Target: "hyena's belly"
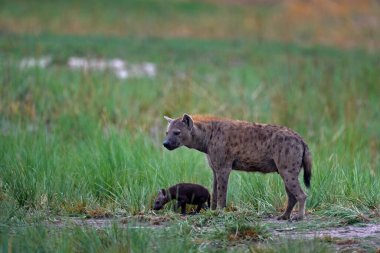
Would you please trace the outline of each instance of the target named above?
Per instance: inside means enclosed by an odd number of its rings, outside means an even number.
[[[273,159],[266,158],[261,160],[253,160],[241,158],[238,158],[233,161],[232,168],[233,170],[250,171],[256,171],[260,172],[265,173],[277,172],[278,171],[274,161],[273,160]]]

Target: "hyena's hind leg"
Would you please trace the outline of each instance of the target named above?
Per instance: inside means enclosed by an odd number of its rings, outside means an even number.
[[[281,216],[277,217],[278,220],[289,220],[290,218],[291,213],[293,209],[297,202],[297,200],[295,196],[290,192],[286,186],[285,187],[287,193],[288,199],[287,207],[285,211]]]
[[[199,213],[201,210],[203,206],[203,204],[198,204],[196,209],[195,212],[195,213]]]
[[[208,202],[206,199],[205,201],[199,204],[198,205],[196,211],[196,213],[199,213],[203,207],[204,210],[208,210],[206,209],[210,208],[205,202],[207,201]]]
[[[299,169],[292,169],[289,171],[284,171],[280,172],[280,174],[284,181],[287,191],[289,191],[288,198],[289,198],[288,203],[288,207],[284,214],[286,216],[289,211],[289,215],[295,204],[294,201],[294,197],[298,203],[299,201],[299,208],[298,215],[296,215],[291,219],[294,220],[301,220],[304,218],[305,212],[305,205],[307,196],[301,187],[298,178]]]
[[[292,210],[297,202],[299,203],[299,208],[298,215],[293,216],[292,220],[303,220],[305,213],[305,204],[307,196],[301,187],[298,177],[301,170],[303,155],[299,150],[303,150],[303,145],[295,140],[288,137],[288,142],[284,142],[285,146],[278,146],[278,149],[274,159],[278,171],[284,182],[286,191],[288,196],[288,205],[286,210],[283,215],[278,218],[283,219],[289,219],[291,214]]]
[[[178,201],[173,205],[173,210],[175,213],[178,209],[179,208],[181,207],[181,203],[182,202]]]
[[[282,178],[284,182],[286,191],[288,196],[288,204],[286,209],[284,213],[278,219],[289,219],[292,211],[294,207],[297,202],[299,203],[299,208],[298,215],[293,216],[291,220],[303,220],[305,213],[305,204],[307,196],[302,189],[298,178],[301,168],[302,161],[302,157],[297,154],[293,154],[293,159],[287,159],[284,157],[281,158],[282,162],[277,161],[276,165],[278,169],[279,173]]]

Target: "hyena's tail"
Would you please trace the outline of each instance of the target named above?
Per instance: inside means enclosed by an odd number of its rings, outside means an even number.
[[[309,188],[312,174],[312,159],[311,154],[307,145],[305,143],[304,145],[304,150],[302,163],[304,170],[304,182],[306,187]]]
[[[207,200],[208,209],[209,208],[210,209],[211,208],[210,201],[210,197],[211,199],[210,195],[210,193]]]

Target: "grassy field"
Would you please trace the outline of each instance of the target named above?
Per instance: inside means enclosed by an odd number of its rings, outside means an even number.
[[[280,214],[285,209],[286,195],[280,176],[252,173],[232,172],[230,179],[227,210],[221,213],[208,211],[198,216],[184,219],[172,213],[169,207],[159,214],[159,226],[151,226],[156,216],[150,209],[157,190],[181,182],[192,182],[204,185],[211,190],[212,174],[202,154],[183,148],[170,153],[161,146],[166,127],[164,115],[178,117],[185,113],[201,113],[259,122],[285,125],[299,132],[306,139],[313,155],[313,176],[308,194],[307,211],[311,217],[320,217],[332,226],[380,221],[380,110],[380,53],[372,41],[379,41],[375,31],[361,36],[353,43],[339,47],[334,40],[320,41],[317,33],[301,41],[296,28],[292,29],[294,36],[289,40],[273,29],[274,35],[250,36],[249,32],[270,31],[268,21],[281,6],[216,4],[212,2],[175,1],[168,9],[160,1],[116,2],[112,5],[100,2],[87,10],[87,2],[48,2],[44,4],[25,1],[1,1],[0,38],[0,251],[34,251],[145,252],[150,250],[169,252],[184,248],[188,251],[228,249],[238,251],[267,252],[305,252],[306,247],[312,252],[332,252],[331,241],[316,239],[307,241],[277,240],[262,218]],[[66,63],[73,56],[103,59],[120,58],[131,63],[152,62],[157,65],[157,77],[142,77],[120,80],[109,71],[81,71],[69,69]],[[61,220],[68,217],[91,218],[115,217],[114,224],[106,227],[80,226],[68,222],[61,226]],[[51,57],[52,63],[46,68],[19,68],[23,57]],[[249,20],[250,14],[263,20],[264,28],[232,26],[242,16]],[[218,29],[213,30],[216,20],[224,20]],[[144,229],[135,229],[146,222],[149,226]],[[120,224],[123,217],[130,226]],[[307,226],[307,220],[296,227]],[[371,11],[379,10],[375,4]],[[376,250],[376,245],[367,249]]]

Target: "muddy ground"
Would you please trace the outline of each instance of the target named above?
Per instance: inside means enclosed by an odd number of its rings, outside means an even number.
[[[273,217],[261,217],[259,222],[269,236],[267,239],[277,241],[284,239],[295,240],[305,240],[319,239],[324,242],[329,243],[339,252],[380,252],[380,220],[374,220],[352,224],[345,224],[340,220],[331,217],[325,217],[314,215],[308,215],[306,219],[300,222],[278,221]],[[150,229],[157,230],[172,226],[184,222],[193,226],[195,230],[200,232],[211,231],[217,227],[222,228],[226,226],[223,222],[224,218],[202,217],[202,215],[188,216],[184,217],[176,214],[165,215],[147,214],[140,214],[133,216],[122,216],[109,218],[67,217],[59,217],[48,222],[52,225],[58,227],[71,226],[69,225],[89,227],[100,229],[109,227],[115,224],[119,226],[131,229]],[[257,217],[254,219],[247,218],[247,224],[257,221]],[[253,240],[249,242],[245,241],[241,243],[258,243],[258,241]],[[208,220],[208,222],[203,221]]]

